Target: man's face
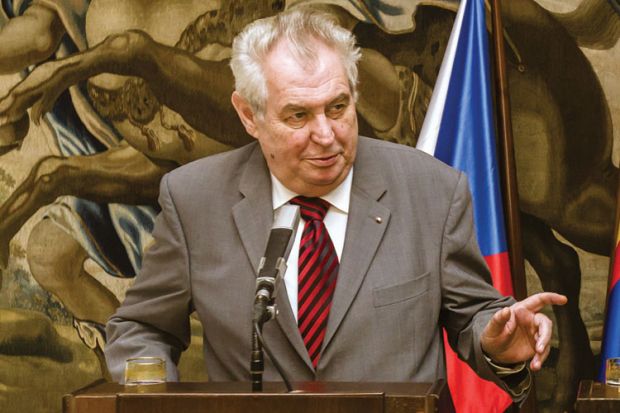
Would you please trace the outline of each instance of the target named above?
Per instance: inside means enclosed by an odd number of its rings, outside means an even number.
[[[354,101],[343,65],[335,52],[320,42],[317,46],[318,59],[310,65],[297,62],[291,55],[286,41],[280,41],[269,54],[264,64],[268,94],[263,116],[252,115],[250,121],[244,121],[247,131],[258,140],[271,172],[289,189],[306,196],[321,196],[331,191],[345,179],[354,162],[358,137],[358,127]]]

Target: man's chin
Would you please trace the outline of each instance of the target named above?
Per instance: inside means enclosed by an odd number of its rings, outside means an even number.
[[[343,182],[347,174],[338,174],[338,175],[318,177],[309,181],[307,185],[308,189],[314,193],[312,196],[322,196],[330,192]]]

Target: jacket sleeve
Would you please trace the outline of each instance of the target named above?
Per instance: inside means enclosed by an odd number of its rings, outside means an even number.
[[[189,278],[189,255],[183,229],[177,213],[166,175],[161,181],[159,202],[162,210],[156,220],[153,234],[154,242],[145,254],[142,268],[136,278],[133,286],[128,290],[125,300],[114,315],[109,319],[106,330],[108,340],[104,351],[108,367],[113,379],[119,382],[124,381],[124,367],[126,359],[139,356],[154,356],[163,358],[166,362],[168,381],[178,381],[177,364],[182,351],[188,347],[190,340],[189,316],[192,311],[191,292]]]
[[[473,210],[471,196],[465,175],[461,173],[454,191],[450,208],[445,224],[441,249],[442,323],[447,332],[450,345],[457,353],[461,359],[465,361],[483,378],[494,382],[518,400],[526,396],[528,392],[523,392],[520,383],[513,384],[510,380],[500,378],[493,367],[489,364],[482,350],[480,340],[483,330],[495,312],[504,307],[512,305],[515,300],[511,297],[504,297],[493,287],[489,270],[478,246],[473,218]]]

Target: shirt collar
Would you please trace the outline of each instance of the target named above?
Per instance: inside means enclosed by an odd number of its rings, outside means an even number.
[[[328,202],[334,207],[347,214],[349,211],[350,197],[353,172],[353,166],[344,181],[330,192],[320,198]],[[273,209],[276,210],[300,194],[291,191],[286,187],[272,174],[270,173],[272,185],[272,201]]]

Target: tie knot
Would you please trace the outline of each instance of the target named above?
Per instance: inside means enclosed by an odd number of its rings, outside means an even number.
[[[298,196],[289,201],[291,203],[300,206],[301,214],[302,218],[307,221],[315,220],[322,221],[324,218],[330,206],[329,202],[317,197],[310,197]]]

